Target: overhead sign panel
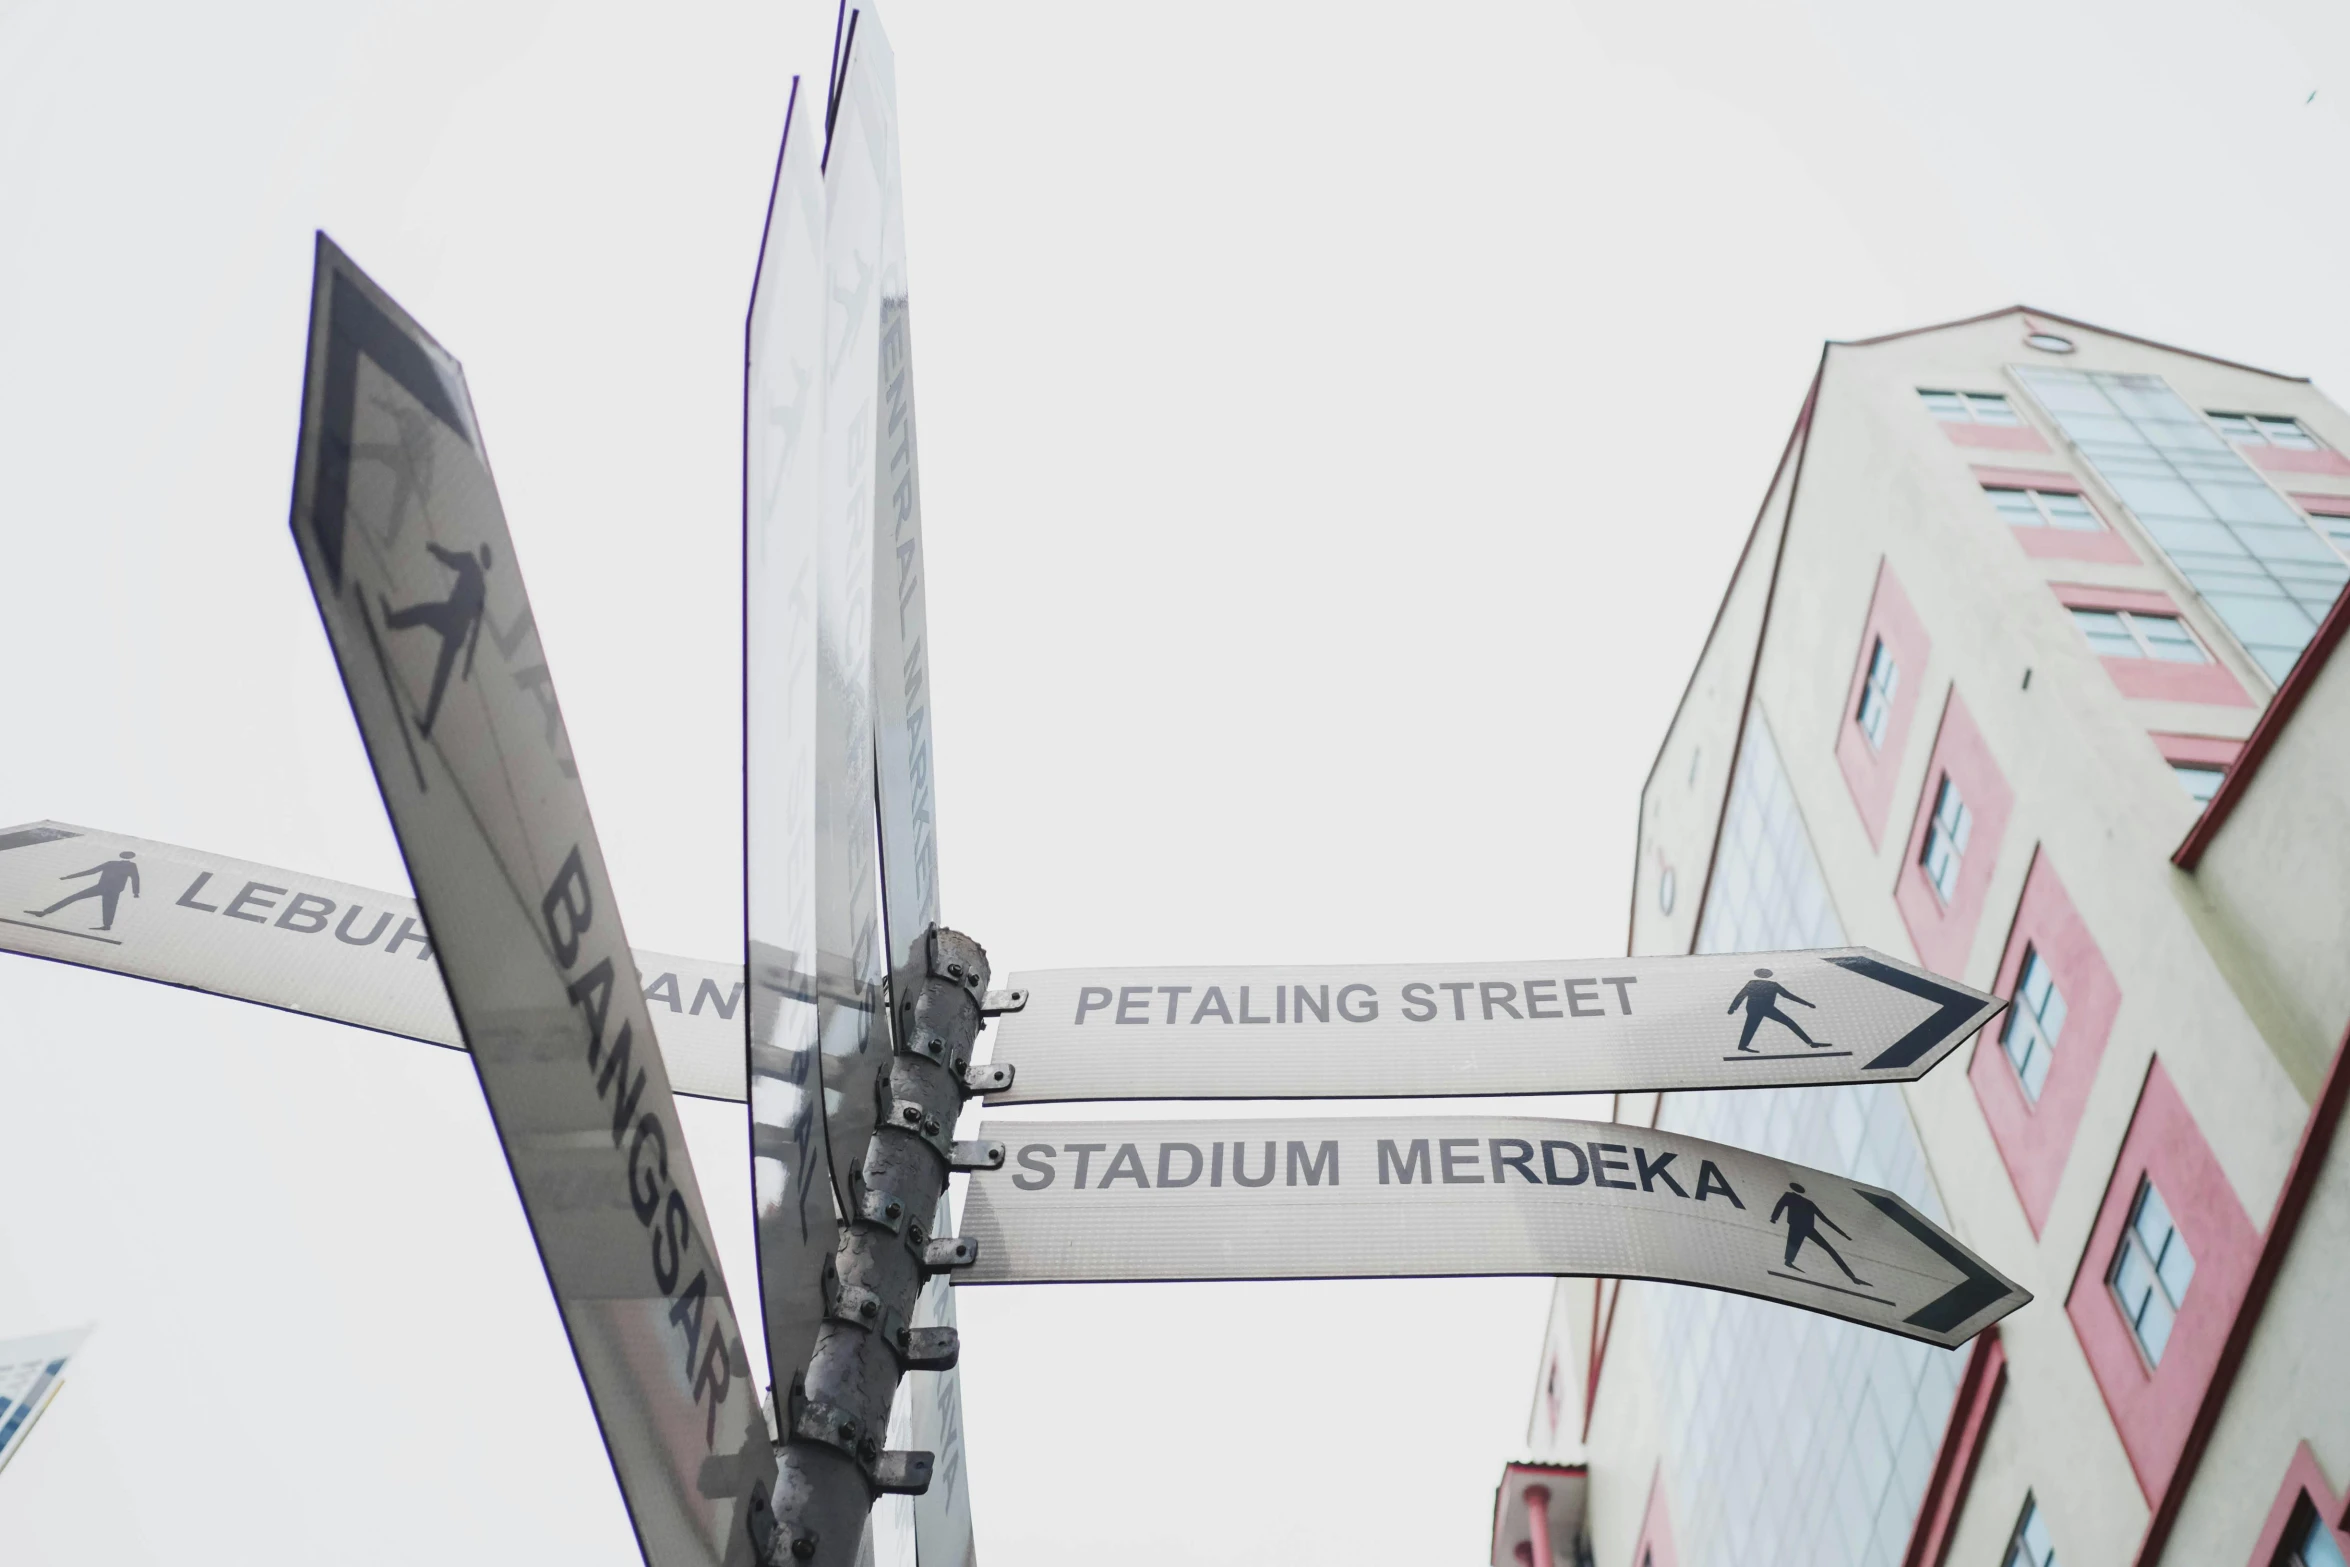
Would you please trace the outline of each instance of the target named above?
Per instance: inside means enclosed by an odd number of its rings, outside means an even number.
[[[0,829],[0,950],[95,968],[459,1049],[464,1046],[418,906],[405,896],[184,847],[50,821]],[[743,1040],[745,986],[740,966],[641,950],[633,952],[637,977],[677,1093],[739,1101],[744,1097]]]
[[[629,971],[632,959],[461,373],[455,361],[320,235],[292,528],[464,1035],[647,1561],[655,1567],[749,1566],[774,1456],[647,1006]]]
[[[972,1176],[961,1235],[978,1243],[978,1264],[959,1279],[966,1284],[1509,1275],[1604,1276],[1677,1282],[1779,1301],[1945,1347],[1957,1346],[2031,1297],[1893,1193],[1720,1144],[1624,1124],[1493,1117],[1129,1122],[990,1122],[980,1135],[1007,1143],[1005,1167]]]
[[[823,438],[824,212],[816,128],[794,82],[747,324],[744,505],[745,887],[748,971],[753,987],[744,1075],[750,1087],[753,1186],[763,1326],[771,1374],[785,1393],[810,1357],[823,1316],[822,1272],[839,1239],[819,1056],[824,1013],[871,1005],[868,989],[820,1001],[820,968],[842,982],[850,963],[819,958],[823,929],[817,865],[820,707],[818,644],[820,450]]]
[[[992,1059],[1017,1068],[1009,1091],[989,1095],[994,1104],[1098,1100],[1416,1097],[1767,1087],[1909,1080],[1922,1075],[2005,1006],[2001,1000],[1863,948],[1788,953],[1473,964],[1075,969],[1012,976],[1024,1004],[996,1020]]]

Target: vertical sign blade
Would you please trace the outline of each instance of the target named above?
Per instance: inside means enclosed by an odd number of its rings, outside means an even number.
[[[886,50],[869,18],[850,34],[849,56],[825,161],[825,316],[818,592],[818,712],[817,751],[818,987],[828,1143],[837,1195],[845,1212],[855,1201],[854,1182],[877,1115],[875,1096],[889,1040],[877,1014],[886,962],[879,923],[872,696],[873,524],[881,250],[881,189],[877,166],[889,143],[868,62]]]
[[[861,13],[854,48],[864,61],[850,91],[870,94],[881,222],[873,565],[874,728],[884,930],[893,996],[912,995],[926,969],[925,936],[940,919],[923,540],[899,131],[892,53],[876,15],[869,8]],[[910,1373],[902,1398],[911,1403],[910,1442],[935,1457],[931,1486],[912,1501],[913,1533],[919,1567],[963,1567],[975,1558],[964,1458],[959,1372]],[[956,1321],[951,1289],[943,1276],[924,1288],[915,1325],[953,1327]],[[953,1233],[951,1208],[943,1197],[930,1233]]]
[[[747,326],[744,455],[744,606],[745,906],[750,1006],[746,1041],[760,1298],[771,1375],[785,1409],[792,1378],[808,1362],[823,1315],[822,1270],[837,1241],[819,1062],[817,818],[819,696],[817,610],[825,302],[823,189],[816,139],[794,82]]]
[[[641,1545],[652,1567],[748,1566],[775,1464],[684,1137],[459,366],[323,236],[319,237],[292,528],[443,974]]]

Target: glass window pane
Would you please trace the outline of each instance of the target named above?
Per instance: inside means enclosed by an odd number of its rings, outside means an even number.
[[[2173,771],[2188,795],[2198,804],[2209,804],[2225,776],[2223,769],[2197,765],[2173,763]]]
[[[1920,395],[1935,418],[1950,422],[1969,422],[1969,417],[1963,401],[1958,395],[1950,392],[1920,389]]]
[[[2159,1364],[2175,1321],[2175,1310],[2160,1292],[2156,1291],[2149,1296],[2137,1328],[2138,1336],[2150,1360]]]
[[[2044,518],[2028,492],[2018,489],[1986,487],[1985,492],[2001,515],[2012,525],[2035,527],[2044,525]]]
[[[2191,1252],[2182,1237],[2173,1229],[2156,1266],[2157,1278],[2173,1305],[2182,1305],[2195,1268]]]
[[[2139,658],[2143,655],[2135,639],[2131,637],[2118,613],[2074,608],[2071,613],[2095,653],[2107,657]]]
[[[2265,444],[2264,439],[2251,419],[2244,415],[2215,413],[2209,416],[2213,424],[2229,439],[2252,444]]]
[[[2323,1517],[2313,1512],[2307,1528],[2296,1542],[2297,1558],[2302,1567],[2349,1567],[2331,1529]]]
[[[2160,616],[2131,616],[2132,621],[2156,658],[2167,661],[2190,663],[2207,662],[2207,658],[2189,631],[2175,618]]]
[[[2018,419],[2004,395],[1994,394],[1964,393],[1966,402],[1976,422],[1997,425],[2015,425]]]
[[[2056,527],[2081,531],[2097,531],[2101,525],[2084,497],[2076,494],[2057,492],[2036,492],[2040,508]]]
[[[2318,443],[2293,419],[2288,417],[2262,416],[2258,421],[2261,432],[2273,445],[2298,449],[2315,449]]]

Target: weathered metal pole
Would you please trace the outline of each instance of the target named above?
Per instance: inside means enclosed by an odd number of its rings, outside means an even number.
[[[842,1239],[825,1272],[826,1317],[807,1369],[795,1375],[780,1417],[783,1441],[764,1556],[775,1567],[853,1567],[872,1506],[883,1493],[919,1494],[929,1486],[932,1453],[883,1450],[894,1393],[905,1370],[950,1370],[959,1356],[955,1330],[912,1326],[917,1296],[929,1276],[970,1266],[978,1258],[975,1244],[929,1233],[952,1169],[1000,1165],[1001,1153],[953,1144],[955,1122],[966,1098],[1009,1071],[971,1068],[989,972],[985,951],[967,936],[934,926],[923,946],[928,973],[898,976],[893,1019],[894,1054],[876,1089],[880,1102],[876,1130],[854,1173]]]

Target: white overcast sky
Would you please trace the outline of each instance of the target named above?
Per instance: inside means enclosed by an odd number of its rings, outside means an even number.
[[[2337,4],[1816,0],[1436,6],[902,0],[887,16],[898,52],[924,462],[945,912],[1008,969],[1101,962],[1452,959],[1620,953],[1638,789],[1825,337],[1865,335],[2022,302],[2350,388],[2350,14]],[[286,530],[313,232],[322,226],[464,361],[634,942],[681,953],[739,952],[738,455],[742,318],[789,74],[821,76],[833,18],[816,0],[732,7],[446,0],[117,5],[0,1],[0,822],[57,817],[386,887],[406,884]],[[459,1055],[98,975],[0,957],[0,1337],[95,1321],[84,1364],[0,1487],[0,1555],[14,1564],[631,1561],[634,1549],[473,1078]],[[993,1564],[1481,1562],[1498,1465],[1521,1449],[1547,1283],[1504,1281],[966,1291],[966,1387],[980,1553]],[[691,1107],[704,1193],[749,1287],[739,1115]]]

